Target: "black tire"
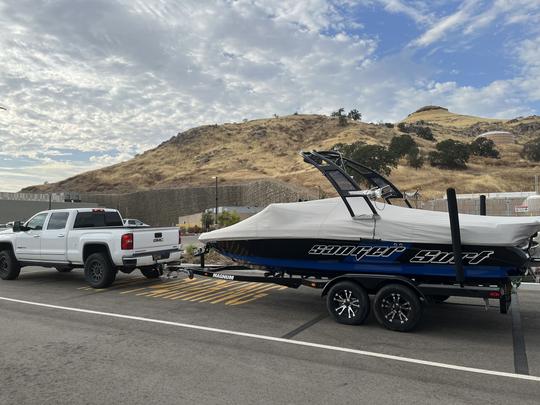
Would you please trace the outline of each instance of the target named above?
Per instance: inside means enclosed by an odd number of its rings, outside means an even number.
[[[433,295],[428,298],[434,303],[439,304],[444,302],[451,297],[447,295]]]
[[[337,283],[331,287],[327,295],[327,309],[331,316],[339,323],[351,325],[358,325],[363,323],[369,314],[370,306],[369,296],[363,287],[351,281],[343,281]]]
[[[390,330],[404,332],[410,331],[417,325],[421,318],[423,308],[418,296],[415,291],[408,287],[400,284],[391,284],[380,289],[376,295],[373,303],[375,316],[377,320],[381,325]]]
[[[148,279],[156,279],[160,277],[161,273],[159,269],[155,267],[150,266],[148,267],[141,267],[140,270],[143,275]]]
[[[20,273],[20,264],[14,256],[11,250],[2,250],[0,253],[0,278],[3,280],[13,280],[17,279]]]
[[[55,267],[58,272],[63,273],[68,273],[72,271],[74,269],[70,267]]]
[[[106,254],[101,253],[93,253],[85,260],[84,272],[85,278],[91,287],[96,288],[107,288],[113,283],[116,277],[116,271]]]

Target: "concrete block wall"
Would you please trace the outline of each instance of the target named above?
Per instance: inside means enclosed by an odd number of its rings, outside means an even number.
[[[48,210],[49,206],[49,202],[36,200],[37,201],[17,200],[6,200],[0,199],[0,223],[3,224],[11,221],[28,219],[40,211]],[[51,208],[55,209],[96,207],[98,205],[90,202],[82,203],[51,202]]]
[[[125,194],[80,193],[80,197],[82,201],[94,202],[103,207],[118,209],[125,218],[137,218],[153,226],[171,226],[177,224],[178,217],[198,213],[215,206],[215,186],[203,186],[197,187],[143,191]],[[243,184],[218,184],[218,205],[223,206],[259,206],[263,207],[271,203],[318,199],[318,191],[297,187],[275,180],[261,180]]]

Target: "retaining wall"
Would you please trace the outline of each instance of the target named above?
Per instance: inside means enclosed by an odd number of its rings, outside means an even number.
[[[195,214],[216,206],[215,186],[196,187],[144,191],[125,194],[113,194],[81,193],[80,197],[82,201],[94,202],[103,207],[118,209],[125,218],[137,218],[153,226],[167,226],[176,225],[180,216]],[[264,207],[271,203],[288,202],[318,198],[318,190],[312,190],[294,186],[275,180],[261,180],[243,184],[219,184],[218,189],[218,205],[223,206],[255,206]]]

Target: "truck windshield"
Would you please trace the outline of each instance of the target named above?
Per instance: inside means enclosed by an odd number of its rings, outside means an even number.
[[[93,211],[91,212],[81,212],[77,214],[75,221],[74,228],[81,228],[104,227],[119,227],[123,226],[121,218],[118,212]]]

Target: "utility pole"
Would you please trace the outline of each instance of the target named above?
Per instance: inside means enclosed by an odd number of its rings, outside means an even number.
[[[214,176],[215,180],[215,221],[214,223],[217,228],[218,220],[218,176]]]

